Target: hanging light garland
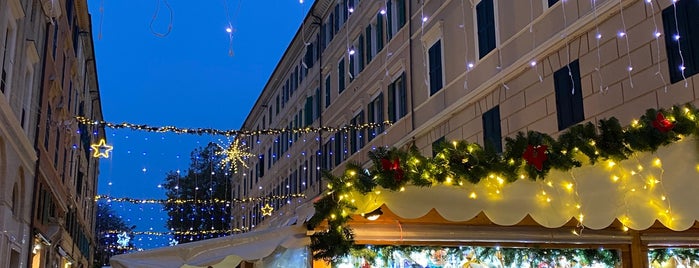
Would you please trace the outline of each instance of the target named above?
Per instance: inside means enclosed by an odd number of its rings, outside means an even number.
[[[210,230],[192,231],[194,230],[180,231],[163,232],[153,231],[137,231],[129,232],[130,235],[134,236],[139,235],[162,236],[172,236],[176,235],[183,236],[212,235],[228,235],[247,231],[250,228],[246,227],[236,228],[224,230],[215,230],[217,229]],[[108,230],[101,233],[103,234],[119,234],[123,233],[123,230]]]
[[[126,202],[136,204],[199,204],[203,205],[218,204],[224,204],[226,205],[242,203],[248,203],[266,201],[281,200],[293,198],[306,198],[305,194],[299,193],[298,194],[278,195],[263,197],[252,197],[240,199],[236,198],[229,200],[220,199],[216,198],[208,200],[192,199],[140,199],[124,197],[113,197],[106,195],[99,195],[95,196],[95,201],[105,200],[107,202]]]
[[[115,129],[127,129],[150,132],[169,132],[179,134],[214,135],[235,136],[276,135],[284,133],[300,134],[324,132],[347,132],[351,130],[356,130],[371,129],[383,126],[389,126],[393,123],[389,121],[385,121],[381,123],[348,124],[340,127],[311,127],[311,126],[296,128],[276,128],[256,130],[226,130],[210,128],[183,128],[172,126],[151,126],[143,124],[136,124],[124,122],[122,123],[113,123],[101,120],[92,120],[88,118],[76,115],[75,119],[79,124],[110,128]]]

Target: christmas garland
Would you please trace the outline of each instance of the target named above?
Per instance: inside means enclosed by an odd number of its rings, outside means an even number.
[[[406,185],[425,187],[446,183],[453,185],[476,184],[485,178],[498,176],[509,183],[519,179],[543,180],[551,169],[565,171],[582,166],[585,158],[592,165],[601,160],[622,161],[639,152],[654,152],[661,146],[668,145],[690,135],[699,135],[696,119],[699,113],[692,105],[674,106],[668,110],[647,109],[646,113],[626,127],[622,127],[615,117],[598,121],[597,127],[590,123],[576,125],[566,130],[556,139],[547,134],[534,131],[519,133],[514,138],[506,137],[505,151],[500,154],[488,146],[484,148],[477,144],[463,141],[440,144],[435,151],[435,157],[429,158],[420,154],[414,146],[406,150],[379,148],[368,153],[372,165],[367,170],[357,163],[348,163],[341,176],[335,176],[325,171],[323,176],[328,182],[328,192],[314,204],[316,212],[306,224],[310,230],[327,221],[327,230],[314,233],[311,237],[311,248],[314,258],[335,262],[350,252],[354,243],[352,231],[348,224],[350,217],[356,209],[348,197],[350,192],[358,192],[364,195],[379,187],[396,192]]]

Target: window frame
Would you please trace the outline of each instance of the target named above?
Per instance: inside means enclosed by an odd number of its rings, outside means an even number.
[[[478,55],[477,60],[478,61],[490,54],[497,48],[500,43],[499,30],[499,23],[498,0],[477,0],[473,5],[473,30],[475,35],[474,42],[475,55]],[[481,56],[480,47],[480,39],[478,33],[479,32],[478,25],[478,5],[485,1],[492,1],[493,5],[493,12],[492,16],[494,28],[494,47],[485,54]]]
[[[558,130],[561,131],[577,124],[585,120],[584,105],[582,94],[583,92],[581,84],[580,73],[579,60],[577,59],[555,71],[553,75],[553,79],[555,91],[556,108],[557,114]],[[565,83],[566,87],[561,86]]]

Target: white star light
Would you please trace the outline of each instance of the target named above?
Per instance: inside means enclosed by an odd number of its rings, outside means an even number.
[[[244,160],[247,158],[255,156],[247,151],[247,147],[243,144],[236,138],[226,147],[219,145],[223,150],[217,153],[217,155],[224,155],[224,157],[221,161],[221,165],[227,166],[231,169],[237,174],[238,168],[238,164],[242,165],[243,167],[248,168],[248,167]]]
[[[124,248],[129,246],[130,236],[125,232],[122,233],[117,235],[118,239],[117,243],[120,247],[124,247]]]

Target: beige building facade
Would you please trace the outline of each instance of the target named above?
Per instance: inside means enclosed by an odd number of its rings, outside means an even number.
[[[86,129],[77,125],[73,117],[79,115],[94,118],[102,118],[90,21],[86,1],[74,0],[51,1],[33,0],[0,1],[0,58],[2,74],[0,109],[0,183],[0,231],[0,267],[89,267],[94,253],[94,223],[95,219],[94,202],[98,172],[98,160],[92,157],[91,142],[104,137],[103,129]]]
[[[308,200],[318,197],[325,189],[320,178],[322,169],[339,174],[348,162],[368,163],[367,152],[378,147],[402,147],[415,144],[424,155],[431,155],[434,144],[441,141],[464,140],[503,150],[505,137],[514,137],[518,132],[537,131],[555,136],[573,125],[614,117],[626,126],[650,108],[657,109],[697,102],[696,74],[699,68],[699,40],[695,37],[699,26],[691,13],[699,9],[697,1],[585,0],[550,1],[544,0],[427,0],[345,1],[316,0],[242,126],[243,130],[261,130],[286,128],[360,126],[367,123],[392,122],[390,126],[340,132],[334,131],[247,136],[244,140],[256,158],[249,159],[249,169],[238,173],[233,190],[238,198],[265,197],[271,200],[234,208],[233,228],[244,230],[289,219],[282,216],[291,213],[301,201],[288,195],[302,192]],[[268,202],[275,210],[271,216],[263,216],[259,209]],[[624,265],[643,265],[639,258]]]

